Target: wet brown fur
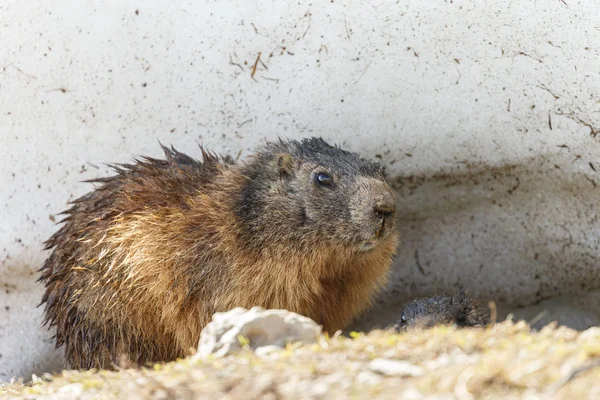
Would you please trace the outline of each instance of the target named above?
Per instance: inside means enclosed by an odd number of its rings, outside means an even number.
[[[397,243],[397,235],[393,232],[370,251],[360,252],[346,245],[320,241],[318,235],[289,240],[268,229],[261,233],[264,237],[275,236],[268,245],[252,246],[246,238],[247,228],[235,212],[235,203],[240,201],[240,190],[247,182],[242,166],[204,151],[202,163],[172,149],[165,149],[166,160],[145,158],[132,165],[117,165],[115,176],[93,180],[99,185],[95,190],[73,202],[62,227],[46,242],[46,247],[53,250],[41,269],[46,289],[42,302],[45,306],[46,323],[56,327],[56,345],[65,347],[66,359],[70,368],[112,368],[123,354],[135,364],[170,360],[187,356],[197,345],[201,331],[214,313],[237,307],[283,308],[305,315],[319,322],[330,334],[342,328],[355,316],[367,308],[374,290],[384,284]]]

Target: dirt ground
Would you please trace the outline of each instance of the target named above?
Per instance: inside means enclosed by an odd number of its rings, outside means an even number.
[[[427,330],[398,334],[388,331],[374,331],[368,334],[351,333],[349,337],[322,338],[317,345],[292,345],[280,350],[258,350],[256,354],[246,350],[232,356],[202,360],[187,359],[163,365],[157,364],[144,369],[128,369],[117,372],[101,371],[76,372],[66,371],[59,375],[38,377],[26,384],[15,382],[0,387],[0,399],[62,399],[67,398],[90,399],[124,399],[143,398],[164,399],[221,398],[234,399],[359,398],[452,399],[494,398],[521,399],[552,398],[561,399],[600,398],[600,328],[591,328],[581,333],[565,327],[548,326],[537,332],[532,332],[527,324],[506,321],[487,328],[456,329],[442,326]]]

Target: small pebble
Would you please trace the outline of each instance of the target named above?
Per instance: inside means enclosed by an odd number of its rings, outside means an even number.
[[[372,386],[380,384],[382,382],[383,378],[379,375],[367,370],[364,370],[359,373],[356,378],[356,382],[359,384],[364,385],[368,385]]]
[[[371,361],[368,366],[368,369],[374,372],[389,376],[413,377],[422,376],[424,373],[424,369],[420,367],[405,361],[394,360],[390,359],[379,358]]]
[[[255,354],[260,357],[265,357],[270,356],[277,352],[282,350],[282,347],[275,345],[267,345],[265,346],[261,346],[257,348],[256,347]]]
[[[69,398],[74,398],[78,397],[82,395],[84,391],[84,385],[81,383],[73,383],[62,387],[58,390],[58,394],[67,396]]]

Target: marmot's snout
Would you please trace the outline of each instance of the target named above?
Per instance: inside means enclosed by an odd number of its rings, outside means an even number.
[[[394,197],[386,184],[385,191],[382,197],[376,201],[373,210],[379,223],[379,228],[376,232],[376,237],[386,237],[393,229],[395,216],[396,206]]]
[[[363,214],[357,222],[362,225],[363,233],[365,240],[361,246],[361,250],[368,250],[376,246],[379,241],[387,237],[393,232],[395,223],[396,202],[393,194],[390,188],[385,182],[377,180],[372,180],[365,185],[363,190],[358,191],[356,194],[358,203],[360,203]]]

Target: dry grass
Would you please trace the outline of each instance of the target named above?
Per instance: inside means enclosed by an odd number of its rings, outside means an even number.
[[[230,399],[275,398],[406,398],[464,399],[483,398],[566,398],[570,400],[584,398],[600,398],[600,327],[581,333],[564,328],[548,327],[537,333],[531,332],[525,323],[504,322],[487,329],[457,329],[440,326],[430,330],[397,334],[380,331],[348,338],[340,337],[322,340],[320,344],[302,346],[296,345],[283,350],[258,355],[245,351],[226,358],[193,361],[189,359],[141,370],[123,370],[119,372],[81,372],[65,371],[61,375],[39,379],[30,385],[15,384],[0,386],[0,398],[25,398],[32,399],[61,398],[101,399],[168,398],[225,398]]]

